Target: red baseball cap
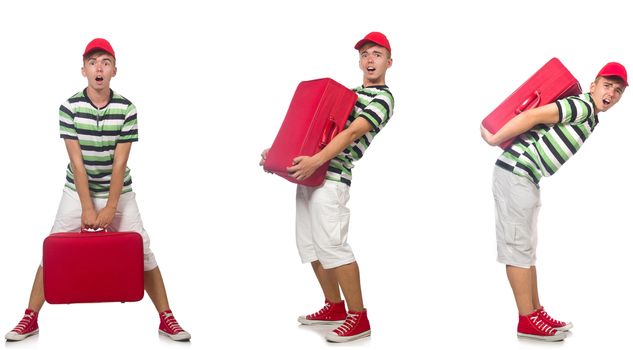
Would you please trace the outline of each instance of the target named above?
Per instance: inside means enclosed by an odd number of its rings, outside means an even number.
[[[85,56],[91,52],[95,51],[96,50],[102,50],[108,53],[114,57],[115,58],[115,54],[113,49],[109,42],[105,39],[101,38],[96,38],[91,41],[88,44],[85,49],[83,56]]]
[[[364,37],[364,38],[357,42],[355,46],[353,47],[357,50],[359,50],[365,43],[370,42],[374,43],[383,47],[385,47],[391,54],[391,49],[390,44],[386,36],[383,34],[379,32],[371,32]]]
[[[627,72],[624,66],[617,62],[609,62],[600,70],[596,77],[605,76],[614,76],[618,77],[623,80],[625,86],[628,86],[627,76]]]

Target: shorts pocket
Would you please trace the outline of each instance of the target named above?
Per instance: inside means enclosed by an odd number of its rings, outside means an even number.
[[[515,247],[515,249],[522,251],[529,247],[530,237],[530,231],[525,225],[517,224],[511,224],[510,229],[506,231],[505,240],[507,244]]]
[[[318,197],[315,201],[315,206],[311,209],[317,209],[312,212],[314,222],[313,223],[319,227],[320,234],[323,238],[322,243],[331,246],[340,246],[346,242],[350,216],[350,211],[346,206],[349,196],[347,189],[344,184],[331,181],[327,181],[318,193]]]
[[[346,243],[347,235],[349,224],[349,213],[342,213],[327,218],[327,228],[328,243],[332,246],[339,246]]]

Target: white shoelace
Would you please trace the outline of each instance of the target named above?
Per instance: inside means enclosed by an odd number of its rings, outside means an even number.
[[[179,326],[178,322],[174,318],[172,313],[164,313],[162,316],[164,321],[166,325],[170,330],[171,332],[176,333],[183,332],[184,330]]]
[[[348,314],[348,315],[344,323],[333,331],[342,336],[346,333],[350,332],[356,325],[360,317],[360,315],[356,314]]]
[[[565,323],[552,318],[545,310],[541,309],[540,312],[541,316],[545,317],[544,318],[552,323],[556,324],[565,325]]]
[[[32,321],[34,316],[32,312],[31,314],[25,314],[23,318],[18,324],[12,331],[21,334],[28,326]]]
[[[323,308],[315,313],[312,314],[306,317],[310,318],[314,318],[319,316],[327,312],[332,306],[332,304],[328,302],[327,302]]]
[[[532,316],[531,315],[530,319],[535,326],[540,330],[548,334],[553,335],[557,331],[554,329],[539,318],[539,314]]]

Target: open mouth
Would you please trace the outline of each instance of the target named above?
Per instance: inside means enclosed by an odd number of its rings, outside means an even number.
[[[99,76],[97,76],[95,80],[98,82],[99,82],[103,81],[103,77]]]
[[[604,98],[602,99],[603,105],[608,106],[610,105],[611,101],[611,99],[609,98]]]
[[[373,67],[368,67],[367,70],[369,72],[374,72],[376,69]]]

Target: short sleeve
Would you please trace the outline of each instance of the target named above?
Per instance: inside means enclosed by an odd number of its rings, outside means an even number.
[[[127,109],[126,114],[122,128],[117,143],[134,142],[138,141],[138,133],[137,114],[136,107],[132,104],[130,104]]]
[[[590,101],[587,101],[577,96],[572,96],[556,101],[559,113],[559,123],[568,124],[583,124],[589,117],[593,115],[594,111],[593,107]]]
[[[374,131],[378,132],[389,120],[392,114],[393,108],[393,96],[387,91],[382,91],[382,92],[373,97],[363,110],[357,115],[367,120],[373,127]]]
[[[70,103],[67,101],[61,105],[59,109],[59,116],[60,136],[61,138],[77,140],[77,132],[74,123],[74,112],[71,110]]]

